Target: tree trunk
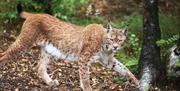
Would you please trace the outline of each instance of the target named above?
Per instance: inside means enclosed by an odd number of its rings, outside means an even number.
[[[160,52],[160,48],[156,45],[156,41],[160,39],[160,32],[159,23],[158,6],[158,0],[144,0],[144,15],[143,32],[143,43],[141,52],[140,57],[139,63],[140,75],[141,78],[140,83],[140,89],[141,91],[148,90],[152,84],[153,86],[159,74],[161,67]]]

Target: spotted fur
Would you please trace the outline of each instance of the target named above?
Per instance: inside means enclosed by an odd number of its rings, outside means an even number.
[[[59,20],[52,16],[45,14],[33,14],[26,12],[21,12],[20,16],[26,19],[22,27],[22,30],[19,36],[13,44],[4,52],[0,54],[0,64],[5,63],[9,60],[18,56],[18,55],[21,51],[25,51],[33,46],[40,46],[41,52],[41,57],[38,66],[38,74],[40,78],[42,78],[45,83],[49,85],[59,85],[58,80],[54,80],[50,78],[47,72],[47,67],[50,62],[51,62],[50,57],[53,57],[57,59],[60,59],[68,61],[78,61],[79,67],[79,71],[81,87],[82,87],[83,91],[92,91],[92,89],[90,85],[89,74],[89,66],[90,66],[92,62],[98,62],[107,67],[107,68],[111,68],[117,71],[119,71],[117,70],[124,67],[114,58],[114,53],[119,49],[120,49],[126,38],[127,29],[125,29],[120,31],[117,29],[113,29],[110,25],[107,29],[102,26],[103,25],[95,24],[91,24],[87,26],[84,28],[68,23]],[[127,74],[129,73],[125,73],[123,74]]]

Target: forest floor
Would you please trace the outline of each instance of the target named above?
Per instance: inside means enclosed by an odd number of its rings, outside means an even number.
[[[5,65],[4,67],[0,67],[0,91],[82,91],[79,84],[78,66],[77,63],[66,63],[62,61],[51,61],[50,66],[49,64],[48,72],[53,79],[57,79],[60,83],[60,85],[55,87],[50,87],[48,86],[38,77],[37,72],[37,67],[39,56],[39,49],[37,48],[32,48],[32,49],[27,52],[26,52],[21,55],[16,59],[6,64]],[[107,69],[98,64],[94,64],[91,68],[91,84],[94,90],[97,91],[134,91],[130,86],[125,83],[122,84],[118,84],[112,81],[113,77],[117,77],[118,75],[117,73],[110,70],[105,70]],[[7,48],[14,40],[9,39],[1,37],[0,40],[0,52],[1,52],[7,49]]]

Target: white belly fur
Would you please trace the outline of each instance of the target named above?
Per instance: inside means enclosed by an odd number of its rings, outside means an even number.
[[[44,47],[44,49],[47,53],[56,58],[59,59],[70,61],[78,61],[79,57],[74,54],[67,54],[55,47],[51,44],[45,44]]]

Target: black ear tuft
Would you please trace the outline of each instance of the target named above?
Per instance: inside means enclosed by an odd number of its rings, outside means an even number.
[[[108,33],[112,32],[112,28],[111,24],[108,24],[107,27],[107,33]]]
[[[128,34],[128,28],[126,26],[122,31],[126,37]]]
[[[113,28],[112,27],[110,17],[108,20],[107,29],[107,33],[108,33],[112,32]]]

